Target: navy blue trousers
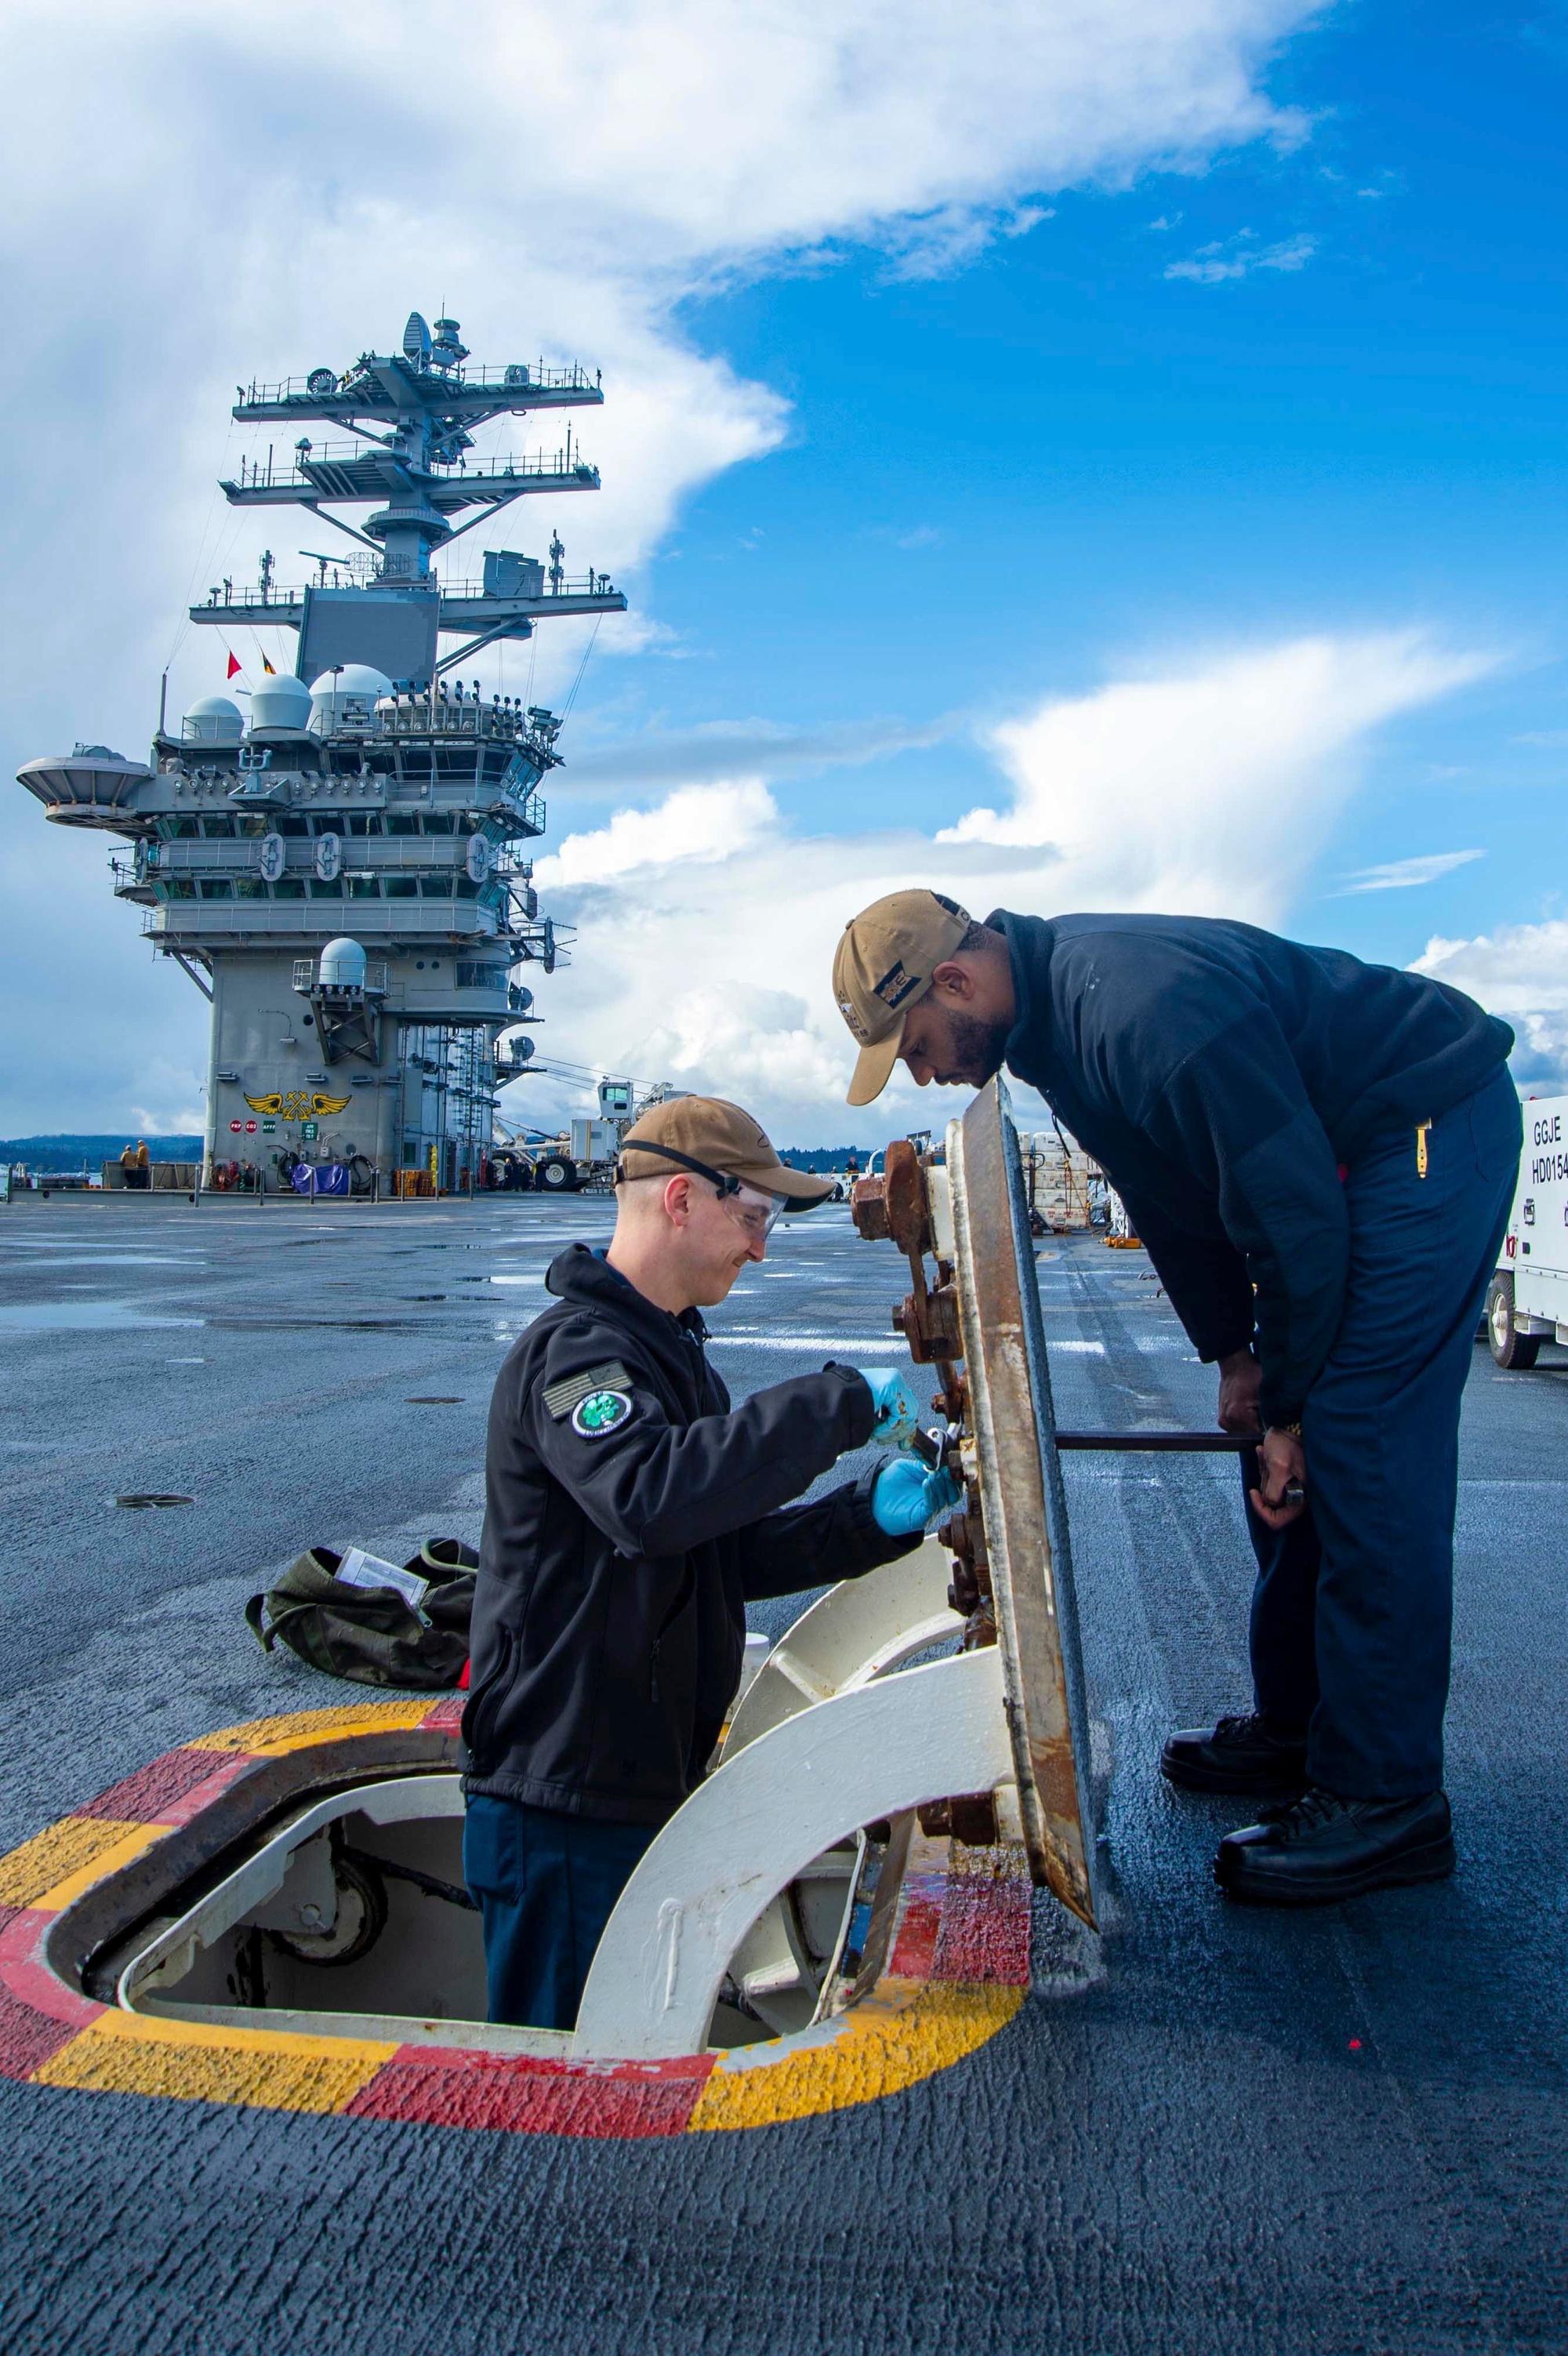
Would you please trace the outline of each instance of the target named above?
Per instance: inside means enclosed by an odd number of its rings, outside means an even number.
[[[569,2029],[574,2026],[593,1955],[618,1897],[659,1827],[570,1816],[479,1794],[467,1799],[463,1853],[465,1879],[481,1911],[490,2021]]]
[[[1302,1413],[1309,1510],[1285,1531],[1274,1534],[1246,1508],[1258,1571],[1249,1632],[1256,1707],[1284,1729],[1307,1731],[1310,1780],[1346,1798],[1396,1799],[1436,1791],[1443,1783],[1443,1722],[1448,1691],[1459,1409],[1479,1315],[1511,1204],[1522,1137],[1521,1109],[1505,1070],[1435,1121],[1427,1134],[1427,1174],[1421,1176],[1413,1129],[1382,1135],[1349,1169],[1345,1185],[1350,1225],[1349,1276],[1339,1333]],[[1247,1486],[1258,1477],[1251,1455],[1242,1459]]]

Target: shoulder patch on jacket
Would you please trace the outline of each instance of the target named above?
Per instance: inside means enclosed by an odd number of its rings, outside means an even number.
[[[606,1436],[629,1419],[633,1412],[632,1400],[626,1391],[600,1387],[586,1394],[572,1412],[571,1424],[573,1430],[585,1439],[595,1439]]]
[[[618,1360],[610,1360],[585,1371],[564,1376],[545,1387],[542,1393],[543,1405],[553,1419],[562,1420],[591,1393],[600,1389],[624,1391],[629,1388],[631,1378],[623,1364]]]

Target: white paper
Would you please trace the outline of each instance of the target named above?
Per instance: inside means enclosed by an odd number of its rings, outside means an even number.
[[[399,1593],[413,1611],[420,1612],[430,1582],[403,1568],[371,1555],[361,1548],[354,1546],[346,1551],[335,1576],[342,1582],[363,1589],[391,1589]]]

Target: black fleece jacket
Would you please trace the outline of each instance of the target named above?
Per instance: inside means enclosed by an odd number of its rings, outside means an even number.
[[[754,1394],[736,1410],[705,1355],[706,1327],[694,1309],[679,1319],[649,1301],[596,1253],[577,1244],[556,1258],[545,1280],[558,1301],[530,1326],[505,1359],[493,1395],[487,1446],[487,1506],[473,1612],[471,1688],[462,1725],[470,1762],[465,1788],[571,1815],[660,1825],[698,1783],[740,1678],[746,1602],[856,1575],[912,1550],[919,1537],[888,1538],[872,1518],[869,1475],[811,1504],[778,1511],[844,1453],[871,1439],[874,1411],[871,1390],[858,1371],[836,1365]]]
[[[1210,1361],[1256,1343],[1265,1421],[1295,1421],[1340,1323],[1348,1258],[1348,1222],[1339,1169],[1390,1130],[1434,1119],[1482,1086],[1511,1052],[1513,1033],[1454,988],[1331,949],[1305,947],[1238,922],[1151,916],[1076,915],[1044,920],[996,911],[985,921],[1007,937],[1016,999],[1016,1021],[1004,1050],[1007,1067],[1045,1097],[1064,1125],[1107,1170],[1200,1357]]]

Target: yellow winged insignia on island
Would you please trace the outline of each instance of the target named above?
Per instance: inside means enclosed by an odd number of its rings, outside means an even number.
[[[350,1100],[348,1096],[338,1098],[316,1091],[296,1089],[261,1096],[245,1095],[245,1102],[258,1115],[296,1119],[337,1115],[346,1109]]]

